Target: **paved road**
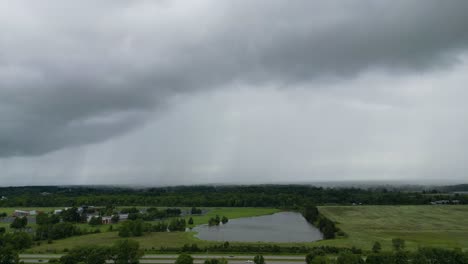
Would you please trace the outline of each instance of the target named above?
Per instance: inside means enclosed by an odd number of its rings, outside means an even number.
[[[192,255],[195,260],[194,263],[198,264],[202,264],[205,259],[214,258],[223,258],[227,259],[230,264],[246,264],[248,260],[253,260],[254,256],[252,255],[231,255],[233,256],[225,255]],[[170,255],[153,254],[149,255],[144,255],[139,263],[150,264],[148,263],[161,264],[173,264],[178,255]],[[20,259],[26,263],[47,263],[49,259],[59,258],[64,255],[58,254],[19,254]],[[300,264],[305,263],[304,256],[273,256],[265,255],[264,257],[267,261],[272,262],[276,264]]]
[[[142,259],[141,258],[140,263],[147,264],[173,264],[175,260],[147,259]],[[306,262],[302,261],[294,261],[280,260],[276,260],[274,261],[270,261],[268,262],[273,262],[276,264],[302,264]],[[47,263],[48,261],[49,260],[43,259],[20,259],[25,263]],[[229,264],[245,264],[248,263],[244,260],[231,260],[233,259],[229,260],[228,261]],[[197,259],[193,261],[196,264],[203,264],[204,260],[200,259]],[[112,263],[110,260],[108,263]]]

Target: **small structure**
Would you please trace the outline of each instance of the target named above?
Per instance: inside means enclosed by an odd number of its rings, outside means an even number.
[[[128,214],[119,214],[119,221],[129,220],[128,219]]]
[[[433,205],[445,205],[450,204],[450,200],[440,200],[436,201],[430,203]]]
[[[13,214],[14,217],[20,217],[29,216],[30,214],[30,212],[28,211],[19,210],[15,210]]]
[[[112,217],[107,216],[103,216],[105,217],[102,217],[102,224],[111,224],[112,222]]]

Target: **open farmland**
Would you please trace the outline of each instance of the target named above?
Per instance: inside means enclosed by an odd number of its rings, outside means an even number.
[[[415,249],[419,246],[425,246],[468,249],[468,206],[452,206],[448,205],[440,206],[422,206],[325,206],[319,208],[320,212],[334,221],[338,222],[338,227],[348,234],[347,238],[324,241],[318,242],[321,244],[341,246],[354,246],[369,250],[374,241],[378,241],[382,243],[384,250],[391,250],[391,238],[401,238],[407,241],[407,249]]]

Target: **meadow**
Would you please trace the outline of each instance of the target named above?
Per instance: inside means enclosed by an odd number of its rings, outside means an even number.
[[[374,241],[379,241],[382,245],[384,250],[391,250],[391,240],[394,238],[401,238],[406,240],[406,245],[408,249],[413,250],[421,246],[468,249],[468,206],[460,205],[445,205],[441,206],[423,205],[416,206],[325,206],[319,208],[320,212],[332,220],[338,223],[337,226],[347,234],[347,238],[342,238],[318,242],[318,244],[338,246],[354,246],[365,249],[370,249]]]

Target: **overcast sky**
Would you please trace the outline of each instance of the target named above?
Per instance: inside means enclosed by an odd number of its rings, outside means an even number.
[[[106,1],[44,1],[0,0],[0,185],[89,184],[118,184],[163,185],[216,183],[268,183],[367,180],[378,181],[410,181],[423,184],[467,182],[468,176],[468,1],[412,0],[288,0]]]

